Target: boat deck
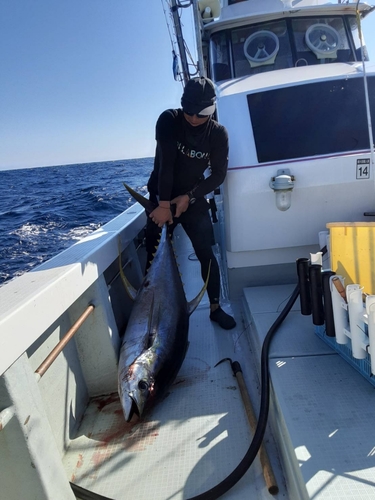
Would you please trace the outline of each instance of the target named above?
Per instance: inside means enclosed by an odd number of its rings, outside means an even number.
[[[252,433],[249,426],[236,379],[228,361],[215,367],[218,361],[228,357],[245,365],[252,366],[245,330],[239,304],[234,304],[237,327],[231,331],[225,331],[209,320],[209,303],[206,295],[190,319],[189,348],[184,363],[175,382],[164,399],[141,421],[134,417],[130,423],[125,423],[117,393],[92,399],[79,430],[64,458],[64,464],[69,480],[85,488],[115,500],[129,498],[161,500],[172,499],[188,499],[206,491],[222,481],[239,463],[250,445]],[[175,235],[175,246],[188,301],[192,299],[199,291],[202,285],[199,263],[194,258],[193,251],[182,231]],[[242,479],[222,497],[233,500],[247,498],[258,500],[270,498],[262,473],[258,458]],[[272,436],[267,432],[267,444],[280,492],[275,498],[286,499],[285,485]],[[257,372],[253,370],[246,375],[254,406],[259,402]],[[223,304],[230,312],[229,304]]]
[[[275,336],[270,349],[269,363],[273,389],[271,398],[272,404],[270,419],[281,454],[290,497],[294,499],[336,500],[363,500],[375,497],[375,433],[374,422],[375,408],[374,387],[315,334],[311,318],[300,314],[298,300]],[[251,327],[254,351],[259,355],[261,345],[268,330],[292,292],[294,285],[261,287],[244,290],[246,308]]]
[[[293,291],[294,285],[245,288],[243,299],[223,306],[235,315],[237,326],[233,331],[223,331],[209,320],[209,305],[206,295],[190,319],[190,344],[186,358],[178,376],[166,397],[141,422],[135,418],[129,423],[125,423],[117,394],[92,399],[79,431],[64,459],[65,468],[70,481],[115,500],[128,498],[147,499],[188,499],[206,491],[224,479],[239,463],[250,445],[252,433],[248,424],[237,381],[228,362],[215,366],[218,361],[228,357],[241,363],[246,383],[257,415],[259,400],[258,374],[261,346],[269,328],[275,320]],[[272,385],[271,389],[270,426],[267,430],[265,441],[280,492],[273,498],[289,500],[367,499],[375,497],[375,431],[373,420],[375,413],[374,387],[369,383],[316,335],[310,317],[301,316],[298,299],[271,343],[269,362]],[[200,266],[181,231],[175,239],[178,257],[188,300],[196,295],[201,287]],[[245,475],[223,498],[261,500],[270,498],[258,458]]]

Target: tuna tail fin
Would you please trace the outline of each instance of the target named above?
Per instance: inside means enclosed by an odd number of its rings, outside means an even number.
[[[123,271],[121,255],[121,245],[120,236],[118,239],[119,259],[119,269],[120,275],[127,293],[131,300],[135,300],[137,294],[137,290],[133,287],[126,277]]]
[[[207,277],[205,282],[201,290],[197,296],[191,301],[187,303],[187,307],[189,316],[192,314],[199,304],[204,295],[206,291],[209,279],[211,266],[211,260],[210,262]]]
[[[148,199],[143,196],[135,191],[129,186],[125,183],[123,183],[125,187],[131,196],[139,203],[144,207],[146,211],[150,213],[156,208],[155,204]]]

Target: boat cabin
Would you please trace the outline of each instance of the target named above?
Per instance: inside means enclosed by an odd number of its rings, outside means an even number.
[[[213,9],[212,18],[203,18],[202,45],[207,74],[216,82],[218,95],[217,118],[228,130],[230,142],[229,169],[223,190],[225,215],[226,249],[229,283],[243,281],[255,284],[276,273],[281,282],[290,280],[288,268],[294,273],[294,260],[319,250],[317,235],[326,229],[326,221],[365,220],[364,213],[372,210],[373,188],[370,132],[369,124],[375,109],[375,67],[370,63],[366,47],[360,36],[361,26],[355,3],[268,0],[263,2],[226,0],[219,12]],[[363,2],[357,7],[362,17],[373,9]],[[202,0],[203,6],[211,1]]]

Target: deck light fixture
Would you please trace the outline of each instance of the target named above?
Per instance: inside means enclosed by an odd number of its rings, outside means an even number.
[[[285,211],[289,209],[291,205],[291,197],[292,191],[294,187],[294,176],[290,174],[290,169],[282,169],[277,171],[277,175],[271,178],[269,185],[274,191],[276,195],[276,207],[281,211]]]

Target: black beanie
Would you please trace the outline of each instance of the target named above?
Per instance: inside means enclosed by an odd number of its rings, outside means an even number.
[[[199,114],[207,116],[212,115],[215,110],[215,105],[216,97],[214,85],[210,79],[203,77],[197,77],[188,81],[185,87],[181,101],[181,104],[184,111],[189,114]]]

